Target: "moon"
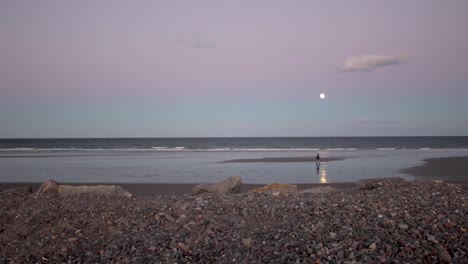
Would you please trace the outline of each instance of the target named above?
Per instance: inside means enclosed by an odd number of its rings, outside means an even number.
[[[320,96],[321,99],[324,99],[325,98],[325,94],[323,93],[321,93]]]

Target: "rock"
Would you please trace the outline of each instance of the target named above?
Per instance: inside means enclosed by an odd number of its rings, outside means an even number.
[[[243,184],[240,176],[232,176],[230,177],[229,177],[225,180],[220,182],[209,184],[200,184],[193,187],[192,192],[195,194],[209,193],[222,194],[230,194],[239,193],[241,192],[242,184]]]
[[[253,245],[253,240],[250,238],[243,238],[242,241],[243,246],[247,248],[251,248]]]
[[[427,240],[432,242],[435,243],[437,242],[436,238],[432,235],[427,235]]]
[[[88,186],[84,185],[84,186],[59,185],[58,193],[62,195],[74,195],[86,193],[107,196],[114,196],[129,197],[133,197],[133,195],[121,187],[116,185],[106,185]]]
[[[54,194],[58,194],[59,192],[59,184],[57,181],[51,180],[47,180],[42,184],[36,192],[36,194],[41,195]]]
[[[454,224],[449,220],[448,220],[444,223],[444,227],[448,229],[455,227],[454,226]]]
[[[10,194],[17,195],[28,194],[32,194],[32,188],[30,187],[25,186],[25,187],[14,188],[12,189],[5,190],[0,193],[0,195]]]
[[[305,193],[316,193],[314,194],[322,193],[326,193],[335,192],[339,190],[335,188],[330,186],[324,186],[326,187],[321,187],[306,189],[299,192],[300,194]]]
[[[259,188],[251,190],[252,192],[261,193],[266,193],[271,194],[275,193],[275,194],[279,192],[280,193],[292,193],[297,192],[297,186],[295,185],[286,184],[282,184],[274,182],[274,183],[269,184]]]
[[[452,260],[451,256],[445,248],[440,247],[439,250],[439,254],[438,256],[441,262],[444,263],[450,263]]]
[[[400,229],[404,229],[404,230],[408,229],[408,225],[404,224],[400,224],[398,225]]]
[[[179,241],[178,246],[182,251],[189,251],[189,246],[187,244],[180,242]]]
[[[370,252],[374,252],[376,249],[376,243],[375,242],[373,243],[369,246],[369,249],[372,251]]]

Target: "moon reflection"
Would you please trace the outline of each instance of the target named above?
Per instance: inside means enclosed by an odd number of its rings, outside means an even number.
[[[327,172],[326,163],[324,162],[320,162],[320,165],[317,166],[317,174],[319,178],[319,182],[322,183],[326,183],[328,182],[327,177]]]

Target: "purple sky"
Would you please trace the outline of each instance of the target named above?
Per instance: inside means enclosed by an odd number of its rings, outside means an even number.
[[[0,2],[0,138],[17,137],[72,137],[261,136],[371,136],[468,135],[468,1],[228,1],[123,1],[33,1],[9,0]],[[327,94],[324,100],[318,99],[321,92]]]

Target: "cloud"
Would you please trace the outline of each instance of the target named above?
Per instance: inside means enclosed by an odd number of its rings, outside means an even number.
[[[388,66],[393,65],[397,65],[405,62],[409,60],[409,55],[363,55],[361,56],[355,56],[347,58],[340,69],[341,72],[365,72],[372,71],[380,67]]]

